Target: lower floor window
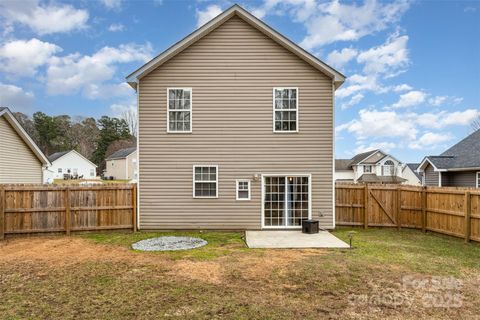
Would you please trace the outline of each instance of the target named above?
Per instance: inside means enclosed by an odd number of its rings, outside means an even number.
[[[237,194],[236,199],[239,200],[250,200],[250,180],[237,180],[236,183],[237,185],[236,190]]]
[[[194,198],[218,198],[218,166],[194,166],[193,169],[193,189],[194,187],[193,194]]]

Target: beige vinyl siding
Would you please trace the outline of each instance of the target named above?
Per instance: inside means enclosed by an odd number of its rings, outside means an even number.
[[[0,116],[0,184],[5,183],[42,183],[42,164],[28,146],[4,117]]]
[[[105,176],[110,177],[114,177],[114,179],[123,180],[127,179],[126,174],[126,158],[122,159],[118,159],[108,160],[106,162],[106,169]]]
[[[143,78],[139,86],[140,228],[145,229],[179,229],[202,228],[233,229],[259,229],[261,225],[261,179],[253,180],[255,174],[273,174],[304,173],[312,175],[312,217],[320,220],[323,227],[333,227],[332,204],[333,129],[332,80],[297,57],[237,17],[233,17],[217,29]],[[192,98],[193,132],[189,134],[166,133],[167,88],[182,87],[192,88]],[[298,87],[299,133],[273,133],[273,87]],[[218,165],[218,199],[193,199],[192,194],[192,166],[201,164]],[[236,179],[251,179],[251,201],[236,201]]]

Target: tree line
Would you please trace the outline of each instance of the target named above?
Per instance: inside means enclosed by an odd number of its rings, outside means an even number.
[[[99,119],[82,117],[75,117],[73,118],[68,115],[50,116],[42,112],[37,112],[31,117],[19,112],[13,114],[19,122],[30,136],[44,153],[48,156],[56,152],[75,150],[87,158],[98,166],[98,172],[102,172],[105,168],[105,158],[117,151],[121,149],[136,146],[136,142],[135,133],[131,131],[133,120],[129,119],[103,116]]]

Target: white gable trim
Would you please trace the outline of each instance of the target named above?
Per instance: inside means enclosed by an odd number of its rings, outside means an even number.
[[[420,164],[416,170],[418,172],[424,172],[424,170],[427,164],[429,164],[433,167],[435,172],[445,172],[448,170],[444,169],[439,169],[427,158],[429,157],[425,157]]]
[[[72,150],[68,152],[51,162],[52,164],[54,163],[65,156],[73,152],[88,162],[93,166],[96,168],[97,168],[97,165],[92,162],[81,154],[75,150]]]
[[[4,116],[5,118],[10,124],[25,143],[29,146],[32,151],[42,163],[45,166],[50,166],[51,164],[48,159],[43,153],[32,139],[16,119],[9,109],[6,108],[0,111],[0,116]]]
[[[189,35],[166,50],[126,77],[127,82],[136,90],[138,81],[156,68],[200,39],[215,29],[235,15],[236,15],[257,29],[288,50],[295,54],[300,58],[328,76],[333,79],[336,89],[345,81],[346,77],[342,74],[303,49],[293,42],[288,39],[242,8],[238,5],[234,5]]]
[[[362,162],[368,159],[373,156],[379,152],[381,152],[381,150],[379,149],[377,150],[357,163],[356,165],[358,165],[362,164]],[[384,154],[387,156],[387,155],[385,152]]]

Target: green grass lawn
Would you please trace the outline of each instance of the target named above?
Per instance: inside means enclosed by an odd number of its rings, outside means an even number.
[[[66,237],[54,237],[13,239],[0,246],[0,319],[36,318],[89,319],[284,319],[383,319],[387,318],[400,319],[476,319],[480,313],[480,244],[465,244],[463,240],[414,230],[378,229],[355,229],[354,248],[338,250],[247,249],[241,232],[216,232],[92,233]],[[432,294],[430,289],[401,286],[405,276],[424,281],[455,279],[463,284],[455,293],[461,296],[462,306],[433,307],[425,304],[425,298]],[[139,240],[163,235],[185,235],[203,238],[209,242],[207,246],[189,251],[145,253],[131,250],[131,244]],[[405,299],[401,304],[394,304],[382,298],[393,294]],[[347,241],[349,228],[340,228],[333,234]],[[448,297],[451,292],[442,287],[433,294],[440,298]],[[355,297],[367,297],[370,302],[362,305]]]

